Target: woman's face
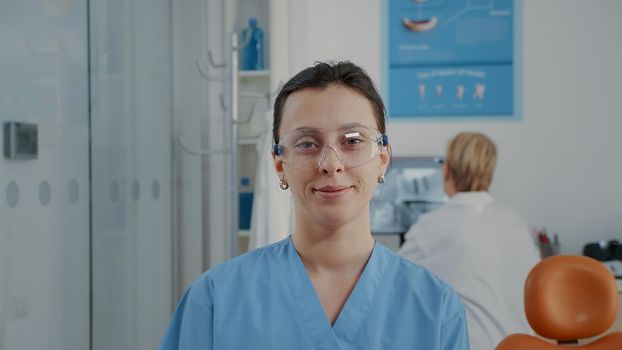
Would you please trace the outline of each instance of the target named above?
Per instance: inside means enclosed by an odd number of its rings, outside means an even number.
[[[336,145],[338,147],[326,147],[318,167],[311,169],[301,169],[275,157],[275,167],[280,178],[287,181],[295,201],[296,220],[310,220],[316,224],[338,226],[357,220],[369,220],[369,204],[376,188],[378,177],[384,175],[389,159],[388,151],[384,146],[378,155],[361,165],[352,167],[344,166],[342,158],[336,151],[339,146],[339,128],[348,125],[357,124],[374,129],[378,128],[371,104],[366,98],[355,91],[340,85],[332,85],[325,88],[310,88],[299,90],[289,96],[284,107],[279,132],[281,138],[295,130],[307,128],[325,131],[319,137],[324,143]],[[301,145],[306,148],[306,144]]]

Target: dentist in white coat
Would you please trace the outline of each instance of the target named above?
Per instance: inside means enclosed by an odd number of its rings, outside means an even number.
[[[492,350],[506,336],[513,333],[532,333],[524,314],[523,289],[527,274],[539,260],[539,254],[527,224],[518,213],[496,202],[488,192],[497,158],[496,145],[486,136],[479,133],[460,133],[450,141],[443,167],[444,177],[444,188],[450,199],[444,206],[420,217],[419,221],[410,228],[400,254],[434,273],[454,288],[461,298],[466,308],[467,322],[471,350]]]

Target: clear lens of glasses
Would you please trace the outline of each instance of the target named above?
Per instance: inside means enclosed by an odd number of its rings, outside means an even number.
[[[275,147],[275,154],[285,163],[293,167],[301,169],[312,169],[321,165],[330,150],[335,151],[343,164],[347,167],[352,168],[366,163],[378,155],[386,143],[386,137],[377,130],[361,125],[350,125],[331,130],[327,130],[307,128],[296,130],[284,136]]]

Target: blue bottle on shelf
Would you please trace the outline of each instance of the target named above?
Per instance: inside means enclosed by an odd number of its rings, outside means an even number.
[[[263,47],[263,38],[264,34],[263,30],[258,27],[256,18],[250,18],[248,22],[248,26],[243,30],[242,35],[243,56],[242,65],[242,70],[264,70]]]
[[[250,230],[251,221],[253,198],[253,193],[250,189],[250,178],[245,176],[240,179],[241,189],[239,193],[239,230]]]

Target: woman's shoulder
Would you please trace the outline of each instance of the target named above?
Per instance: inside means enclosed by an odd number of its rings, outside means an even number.
[[[217,265],[203,274],[214,278],[225,277],[236,271],[244,271],[250,268],[255,269],[259,267],[263,267],[265,264],[274,262],[276,256],[283,253],[283,251],[288,243],[289,237],[275,243],[255,249],[228,260],[222,263]]]
[[[448,284],[447,284],[431,272],[424,267],[400,255],[396,252],[382,245],[381,245],[384,255],[391,260],[394,267],[392,273],[395,277],[404,279],[408,281],[410,287],[420,287],[422,284],[431,288],[440,290],[450,288]]]
[[[385,247],[383,247],[390,259],[394,261],[393,268],[389,277],[394,285],[401,286],[405,292],[429,304],[438,304],[445,309],[447,317],[463,311],[463,307],[457,294],[451,286],[447,283],[424,267],[413,262],[405,258]]]
[[[289,238],[287,238],[278,242],[262,247],[253,250],[223,262],[213,267],[206,271],[197,279],[193,283],[189,288],[203,295],[213,289],[215,285],[221,286],[230,283],[239,284],[244,282],[246,277],[252,275],[256,277],[260,274],[273,268],[277,260],[276,257],[283,252],[288,242]]]

